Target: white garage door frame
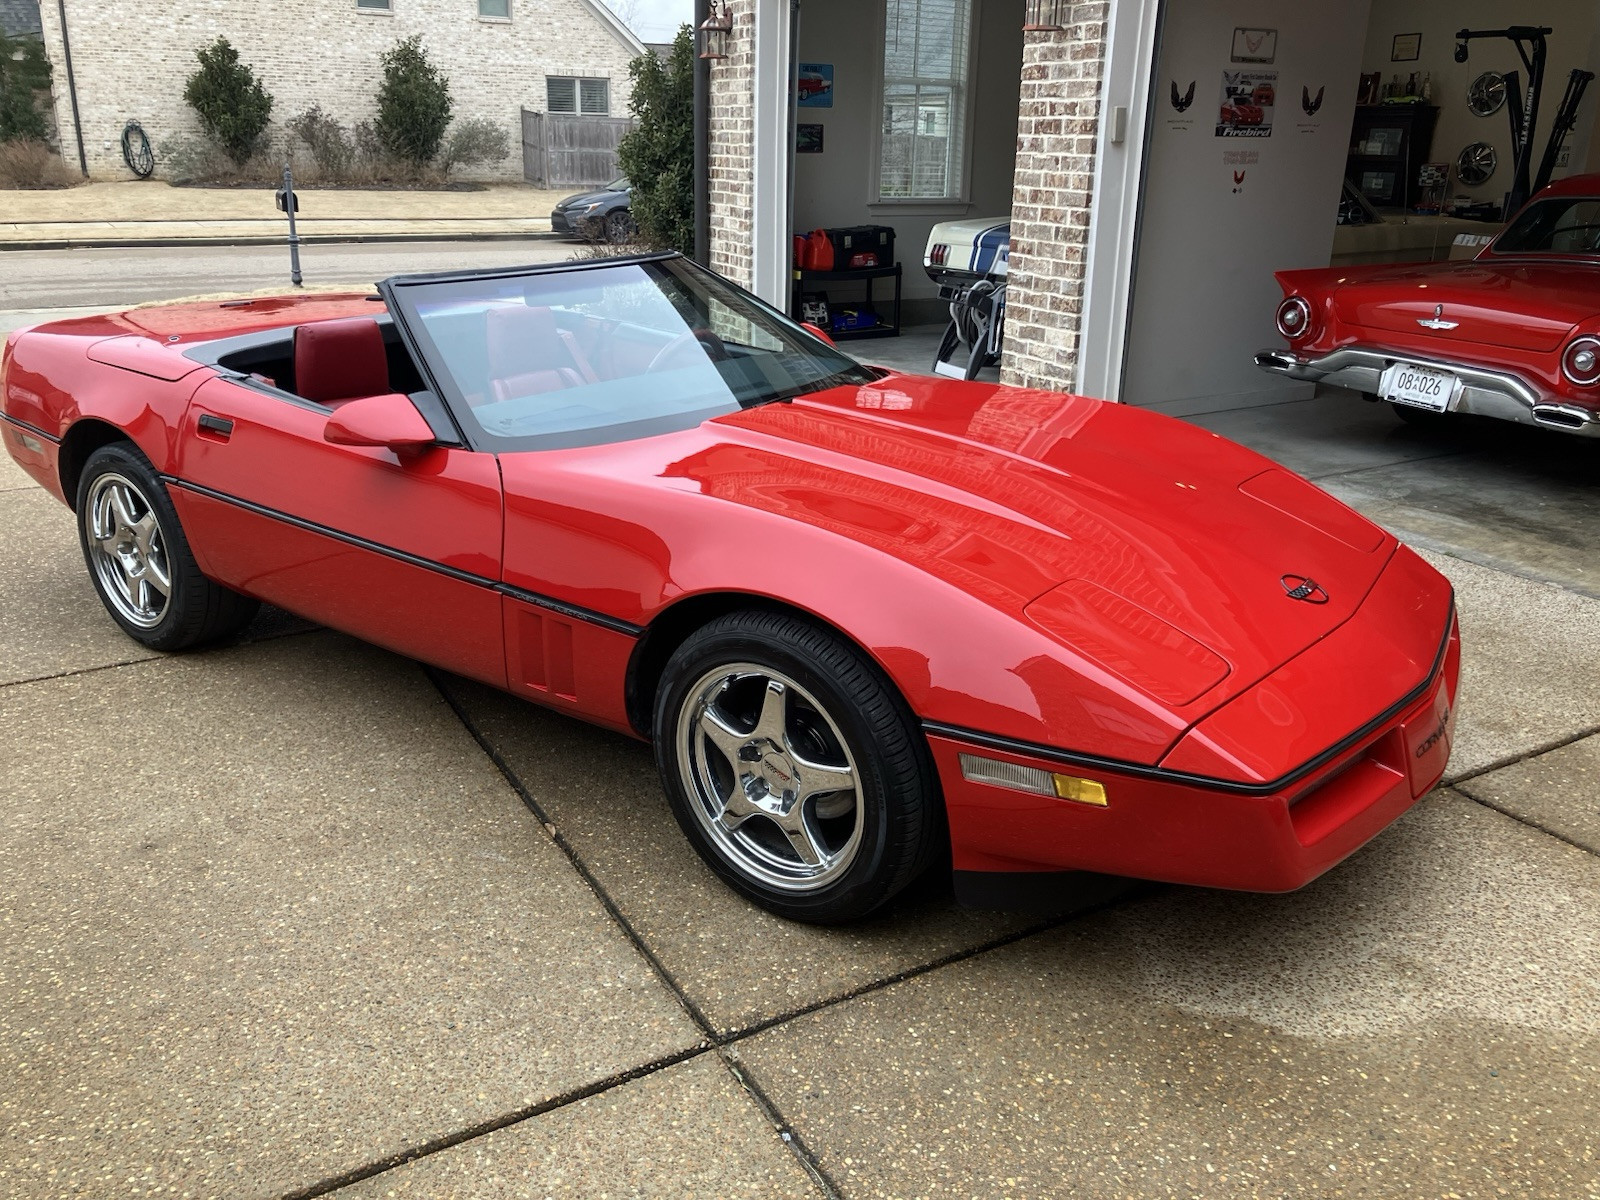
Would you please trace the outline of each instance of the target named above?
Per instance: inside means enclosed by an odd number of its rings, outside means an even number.
[[[1092,213],[1086,258],[1079,349],[1074,386],[1078,393],[1115,400],[1120,398],[1126,349],[1153,77],[1158,56],[1159,23],[1162,0],[1123,0],[1112,5],[1107,24],[1107,50],[1093,188]]]

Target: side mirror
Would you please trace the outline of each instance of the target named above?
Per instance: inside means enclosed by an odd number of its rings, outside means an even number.
[[[395,393],[353,400],[340,405],[328,419],[323,438],[330,443],[342,445],[380,447],[396,450],[414,450],[434,443],[437,439],[432,429],[407,396]]]
[[[805,322],[800,326],[814,336],[831,346],[835,344],[829,333],[813,323]]]

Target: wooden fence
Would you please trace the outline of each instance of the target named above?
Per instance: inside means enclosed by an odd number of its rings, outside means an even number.
[[[602,185],[620,176],[616,148],[622,137],[633,125],[632,119],[538,113],[523,109],[521,114],[524,170],[525,181],[541,188],[581,187]]]

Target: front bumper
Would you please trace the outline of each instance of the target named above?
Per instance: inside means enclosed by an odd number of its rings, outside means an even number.
[[[1411,362],[1453,373],[1461,382],[1446,411],[1485,416],[1582,436],[1600,437],[1600,412],[1569,403],[1516,373],[1468,365],[1409,353],[1401,354],[1361,347],[1345,347],[1321,356],[1305,358],[1285,349],[1265,349],[1255,356],[1255,364],[1265,371],[1299,380],[1327,383],[1377,395],[1384,371],[1396,361]]]
[[[955,872],[987,876],[1075,871],[1255,892],[1286,892],[1302,887],[1349,856],[1407,811],[1443,777],[1455,728],[1455,701],[1460,669],[1459,636],[1453,613],[1437,661],[1409,699],[1309,771],[1297,770],[1280,782],[1251,786],[1158,768],[1099,766],[996,744],[996,740],[963,738],[953,731],[929,729],[929,741],[945,793]],[[964,752],[1051,772],[1091,777],[1103,783],[1107,804],[1098,808],[965,779],[958,757]]]

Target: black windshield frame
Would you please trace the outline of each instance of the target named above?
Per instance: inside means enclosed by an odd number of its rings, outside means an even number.
[[[862,385],[883,378],[882,370],[862,364],[742,288],[674,251],[521,267],[394,276],[377,284],[395,324],[429,388],[445,402],[471,450],[492,453],[605,445],[691,428],[712,416],[781,401],[843,385]],[[553,276],[567,276],[639,266],[649,273],[666,272],[721,299],[732,299],[779,328],[784,336],[820,362],[833,368],[800,387],[737,401],[699,414],[678,414],[571,434],[517,437],[485,430],[480,424],[419,310],[419,301],[437,294],[440,285],[498,285]]]

